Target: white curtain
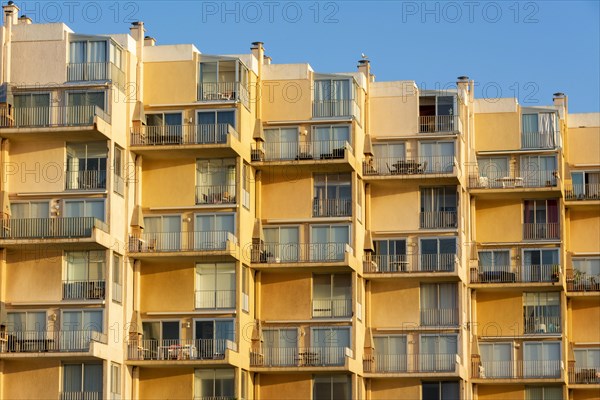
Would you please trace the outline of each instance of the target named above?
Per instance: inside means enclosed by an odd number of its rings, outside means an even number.
[[[70,63],[84,63],[87,57],[86,50],[86,43],[88,42],[82,41],[76,41],[70,43]]]
[[[555,136],[556,134],[555,117],[555,113],[538,113],[538,122],[540,137],[540,143],[542,147],[554,147],[556,144]]]

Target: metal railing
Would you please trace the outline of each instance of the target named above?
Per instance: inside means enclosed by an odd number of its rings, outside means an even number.
[[[123,177],[118,175],[115,173],[113,173],[113,191],[118,194],[122,196],[124,195],[125,187],[125,181]]]
[[[6,353],[54,352],[89,351],[90,343],[93,341],[107,344],[107,335],[93,330],[64,330],[62,331],[19,331],[6,333],[6,341],[0,345],[0,352]]]
[[[303,348],[293,347],[264,347],[259,351],[250,351],[250,365],[254,366],[275,367],[312,367],[335,366],[343,366],[347,357],[351,354],[351,349],[344,347],[307,347]]]
[[[457,213],[456,211],[427,211],[425,212],[420,212],[420,228],[429,229],[434,229],[455,228],[458,226]]]
[[[587,273],[572,269],[567,269],[566,274],[567,290],[574,292],[600,291],[600,275],[588,275]]]
[[[239,140],[239,134],[230,124],[224,123],[216,124],[200,124],[143,126],[131,128],[131,145],[135,146],[152,145],[182,145],[223,144],[227,143],[228,135],[231,135]]]
[[[364,257],[363,268],[365,273],[398,273],[431,272],[451,272],[455,271],[459,256],[455,253],[424,254],[415,253],[406,255],[367,255]]]
[[[600,384],[600,365],[591,367],[577,367],[575,362],[569,362],[569,384]]]
[[[327,318],[348,317],[352,316],[352,302],[351,295],[348,293],[346,298],[341,298],[335,299],[331,298],[317,299],[312,299],[312,318]]]
[[[201,102],[228,101],[241,101],[247,108],[249,104],[248,87],[238,82],[210,82],[206,83],[198,83],[197,100]]]
[[[60,400],[102,400],[103,396],[102,390],[98,392],[84,391],[79,391],[75,392],[60,392]]]
[[[421,373],[425,372],[440,373],[444,372],[451,373],[456,372],[456,365],[457,353],[419,354],[384,354],[376,353],[373,355],[365,355],[363,364],[365,372],[374,373]]]
[[[105,298],[105,280],[80,280],[76,281],[70,280],[63,280],[62,286],[63,300],[97,300]]]
[[[454,156],[422,156],[411,159],[407,159],[395,157],[375,157],[369,160],[363,161],[363,174],[368,175],[382,176],[399,175],[432,174],[450,174],[454,172],[454,168],[458,165]]]
[[[600,184],[595,183],[593,184],[569,184],[565,186],[565,196],[566,200],[600,200]]]
[[[92,126],[94,122],[94,118],[98,117],[110,124],[112,119],[109,114],[96,105],[84,105],[72,106],[50,106],[28,107],[14,107],[11,115],[4,117],[0,114],[0,128],[37,128],[60,127],[88,126]]]
[[[523,283],[546,282],[560,282],[561,266],[554,264],[548,265],[524,265],[504,266],[496,265],[491,269],[487,269],[483,267],[471,268],[471,283]]]
[[[195,290],[195,309],[232,309],[236,307],[236,290]]]
[[[345,260],[345,254],[353,251],[347,243],[330,242],[332,243],[265,243],[261,245],[254,246],[251,251],[251,259],[253,263],[287,263],[310,262],[337,262]]]
[[[229,185],[200,185],[196,186],[196,204],[236,204],[236,184],[231,184]]]
[[[420,326],[458,326],[458,308],[439,308],[425,309],[421,308],[420,311]]]
[[[556,133],[547,132],[541,131],[536,132],[522,132],[521,137],[521,148],[526,149],[552,149],[556,147],[555,137]]]
[[[558,185],[557,172],[553,170],[523,169],[512,173],[504,170],[481,171],[476,167],[471,167],[469,175],[468,184],[470,188],[483,189],[493,188],[494,189],[534,188],[545,187],[554,187]]]
[[[237,351],[237,346],[235,342],[227,339],[168,339],[162,340],[146,339],[140,340],[130,340],[127,349],[127,360],[220,360],[224,359],[227,350]]]
[[[38,239],[61,238],[82,238],[91,237],[94,229],[99,229],[108,233],[108,228],[107,224],[94,217],[59,217],[57,218],[40,218],[10,219],[3,222],[4,228],[0,232],[0,239]]]
[[[460,130],[460,118],[456,115],[436,115],[434,116],[419,116],[419,133],[454,133]]]
[[[296,141],[290,142],[264,142],[260,150],[253,144],[252,151],[259,156],[259,161],[272,161],[315,160],[345,159],[346,152],[354,153],[351,145],[345,140],[327,140],[323,141],[316,141],[300,142]],[[262,150],[260,154],[258,152]]]
[[[230,231],[213,231],[201,232],[191,231],[189,232],[164,232],[146,233],[130,235],[129,246],[129,251],[137,253],[156,252],[200,251],[217,250],[226,250],[228,242],[237,243],[236,237]]]
[[[523,223],[523,239],[535,240],[556,239],[560,238],[560,223]]]
[[[472,378],[481,379],[539,379],[562,378],[563,364],[561,360],[521,360],[499,361],[487,361],[479,360],[477,354],[472,360]]]
[[[83,170],[79,171],[66,171],[66,190],[83,190],[106,189],[106,180],[107,176],[105,170]]]
[[[313,100],[313,118],[342,117],[354,117],[360,122],[360,107],[355,99],[334,99],[330,100]]]
[[[327,217],[352,216],[352,198],[313,198],[313,217]]]
[[[535,317],[524,317],[524,334],[547,334],[560,333],[562,332],[561,323],[561,316],[539,316]]]
[[[111,62],[87,62],[85,63],[67,63],[67,81],[71,82],[76,81],[112,81],[117,87],[122,88],[125,82],[125,72]]]

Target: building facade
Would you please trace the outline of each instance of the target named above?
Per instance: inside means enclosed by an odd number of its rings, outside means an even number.
[[[568,114],[567,96],[558,92],[548,106],[525,107],[513,99],[475,99],[473,81],[461,76],[450,90],[420,90],[414,81],[377,82],[368,60],[360,60],[356,72],[331,74],[314,71],[309,64],[275,64],[264,53],[263,43],[253,42],[249,54],[205,55],[193,45],[157,45],[138,21],[127,34],[81,35],[62,24],[33,24],[11,3],[4,7],[0,108],[2,230],[0,236],[0,397],[7,399],[59,398],[65,400],[190,398],[207,400],[252,399],[471,399],[576,400],[600,398],[600,114]]]

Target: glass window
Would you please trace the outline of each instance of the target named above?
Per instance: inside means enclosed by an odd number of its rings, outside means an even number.
[[[421,196],[421,212],[420,227],[437,229],[446,228],[453,228],[457,227],[457,216],[458,196],[456,191],[456,187],[449,186],[447,187],[442,187],[422,188],[420,192]]]
[[[560,292],[545,292],[541,293],[523,293],[524,311],[524,326],[526,334],[561,333],[561,327]]]
[[[524,374],[524,378],[556,378],[561,376],[561,342],[526,342],[523,344]]]
[[[264,228],[263,230],[265,241],[263,246],[263,250],[260,255],[260,262],[277,262],[277,260],[285,262],[289,262],[298,261],[300,256],[299,227],[295,226],[286,227],[282,226],[280,227],[274,227]]]
[[[120,395],[121,393],[121,364],[111,363],[111,393],[116,395]]]
[[[16,219],[37,218],[49,218],[50,210],[49,201],[42,201],[40,202],[25,202],[11,203],[11,214],[12,218]]]
[[[64,280],[68,282],[87,281],[104,281],[105,271],[105,251],[82,251],[80,252],[65,252],[65,259]]]
[[[350,242],[350,227],[346,225],[311,225],[311,259],[315,261],[338,260],[342,260],[346,251],[346,247]]]
[[[77,364],[67,364],[63,365],[63,396],[67,398],[81,398],[81,392],[85,392],[89,398],[102,398],[103,392],[103,369],[102,364],[82,363]]]
[[[50,121],[50,94],[46,93],[31,93],[27,94],[14,94],[14,112],[15,126],[20,126],[24,127],[28,126],[32,126],[36,127],[41,126],[48,126]]]
[[[407,335],[392,335],[390,336],[376,336],[373,338],[375,347],[375,355],[376,371],[387,372],[401,372],[407,370]]]
[[[534,387],[525,387],[525,400],[563,400],[563,391],[562,387],[541,387],[538,386]]]
[[[347,317],[352,315],[351,274],[315,274],[313,277],[313,317]]]
[[[434,283],[430,284],[421,284],[420,291],[420,303],[421,325],[426,326],[445,326],[458,324],[458,289],[456,283]]]
[[[458,349],[458,335],[420,335],[420,353],[419,355],[421,371],[437,372],[448,371],[454,371],[456,366],[456,356]]]
[[[346,147],[346,143],[352,145],[350,134],[350,126],[346,125],[340,125],[322,126],[313,126],[312,142],[313,150],[313,157],[318,158],[343,158]]]
[[[265,357],[265,365],[276,366],[296,366],[298,362],[298,329],[294,328],[290,328],[274,329],[270,328],[263,331],[263,350]]]
[[[7,312],[7,328],[8,332],[44,332],[46,329],[46,312],[31,312],[28,311],[24,312]]]
[[[374,245],[375,255],[372,257],[377,266],[377,270],[381,272],[389,272],[406,271],[408,268],[408,262],[406,252],[406,239],[387,239],[385,240],[375,240]]]
[[[455,267],[455,263],[457,251],[457,243],[455,237],[451,237],[447,238],[436,238],[420,239],[420,250],[421,248],[420,263],[419,267],[421,271],[453,271]]]
[[[313,400],[346,400],[352,398],[351,381],[351,377],[344,375],[316,375],[313,380]]]
[[[194,244],[194,248],[198,250],[225,249],[227,241],[231,239],[235,240],[235,214],[223,213],[221,214],[196,214],[195,219]]]
[[[480,343],[481,360],[483,370],[479,371],[482,377],[491,378],[509,378],[513,377],[513,359],[512,355],[513,343]]]
[[[197,204],[207,204],[230,203],[235,202],[236,188],[236,163],[235,159],[199,159],[196,163],[196,200]]]
[[[459,382],[447,381],[442,381],[440,382],[423,382],[421,386],[422,394],[422,400],[460,400],[460,386]]]
[[[351,215],[352,209],[351,177],[349,173],[347,174],[314,174],[314,181],[313,216],[317,217],[340,216],[347,216]]]
[[[541,282],[558,281],[558,275],[560,272],[560,265],[558,249],[531,249],[523,251],[523,259],[524,263],[523,280],[527,282]]]
[[[308,146],[301,149],[299,147],[299,136],[297,127],[283,127],[281,128],[270,128],[264,130],[265,140],[264,147],[265,145],[266,155],[267,159],[274,160],[288,160],[312,158],[312,155]]]
[[[424,164],[422,168],[427,172],[452,172],[454,165],[454,142],[436,141],[423,141],[419,143],[419,162]]]
[[[65,200],[64,209],[64,217],[92,217],[96,218],[101,221],[105,221],[104,212],[104,200]]]
[[[201,309],[212,309],[235,308],[235,292],[236,276],[234,263],[212,263],[210,264],[196,264],[196,308]]]
[[[235,382],[234,378],[235,374],[233,369],[195,369],[194,386],[194,398],[214,399],[219,398],[234,398],[235,394]]]

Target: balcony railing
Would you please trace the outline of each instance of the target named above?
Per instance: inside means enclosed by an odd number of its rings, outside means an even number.
[[[89,190],[106,189],[106,171],[102,170],[84,170],[80,171],[66,171],[66,190]]]
[[[452,133],[460,131],[460,118],[456,115],[437,115],[435,116],[419,116],[419,133]]]
[[[330,117],[334,118],[341,117],[354,117],[360,122],[360,108],[356,100],[352,99],[334,99],[330,100],[313,100],[313,118],[326,118]]]
[[[348,294],[348,297],[335,299],[331,298],[319,299],[312,299],[312,314],[313,318],[329,318],[348,317],[352,316],[352,300]]]
[[[330,242],[332,243],[265,243],[259,246],[253,246],[251,253],[251,259],[253,263],[294,263],[317,262],[338,262],[344,260],[346,253],[352,253],[351,247],[346,243]]]
[[[420,309],[420,326],[458,326],[458,308],[434,308],[432,309]]]
[[[263,347],[261,351],[250,351],[250,366],[275,367],[311,367],[344,366],[346,357],[351,356],[352,350],[346,347],[308,347],[304,348],[292,347]]]
[[[569,362],[569,384],[600,384],[600,365],[593,367],[578,367],[575,362]]]
[[[39,128],[62,127],[92,126],[96,116],[110,124],[111,120],[110,115],[99,107],[94,105],[82,105],[78,106],[51,106],[29,107],[14,107],[12,112],[9,116],[5,108],[0,115],[0,128]]]
[[[203,232],[191,231],[189,232],[161,232],[137,234],[130,236],[129,245],[129,251],[136,253],[159,252],[201,251],[220,250],[227,250],[227,242],[237,243],[237,239],[230,231],[209,231]]]
[[[330,198],[326,199],[322,198],[314,198],[313,201],[313,217],[329,217],[352,216],[352,200],[349,198]]]
[[[532,169],[522,170],[518,172],[510,173],[507,171],[488,171],[480,172],[477,167],[472,167],[469,176],[468,184],[470,188],[481,189],[503,189],[526,188],[556,187],[558,183],[557,177],[558,175],[556,170],[540,170]]]
[[[71,82],[78,81],[112,81],[117,87],[122,88],[125,82],[125,73],[113,63],[109,62],[88,62],[84,63],[67,63],[67,81]]]
[[[561,316],[540,316],[538,317],[525,317],[524,322],[524,334],[552,334],[561,333],[562,330],[561,325]]]
[[[171,339],[167,340],[144,339],[128,341],[127,356],[128,360],[223,360],[227,350],[237,351],[237,346],[235,342],[225,339]]]
[[[230,185],[200,185],[196,186],[196,204],[236,204],[236,187],[235,183]]]
[[[556,379],[562,378],[563,364],[561,360],[521,360],[499,361],[479,361],[477,354],[472,361],[472,378],[479,379]]]
[[[95,392],[89,391],[79,391],[75,392],[60,392],[60,400],[102,400],[103,396],[102,391]]]
[[[554,133],[541,131],[537,132],[522,132],[521,137],[521,148],[526,149],[552,149],[556,147]]]
[[[587,273],[578,271],[579,270],[568,269],[566,274],[567,290],[571,292],[596,292],[600,291],[600,275],[587,275]]]
[[[395,157],[376,157],[370,160],[363,161],[363,174],[368,175],[384,176],[397,175],[434,174],[450,174],[454,172],[454,167],[458,164],[454,156],[422,156],[411,159],[407,159]]]
[[[364,257],[363,267],[365,273],[408,273],[431,272],[454,272],[458,261],[458,255],[454,253],[424,254],[415,253],[407,255],[368,255]]]
[[[144,126],[131,128],[131,145],[135,146],[172,145],[198,145],[221,144],[227,143],[228,134],[239,140],[239,135],[231,125],[226,123],[221,123],[217,124],[206,124],[174,125]]]
[[[266,142],[262,144],[262,148],[260,149],[253,145],[252,151],[254,161],[277,161],[310,160],[319,160],[342,159],[346,156],[346,152],[354,153],[351,145],[345,140],[326,140],[324,141],[318,141],[300,142],[296,141],[290,142]]]
[[[210,82],[208,83],[198,83],[198,92],[197,99],[199,102],[232,101],[241,101],[247,108],[249,104],[248,87],[238,82]]]
[[[58,218],[39,218],[11,219],[4,221],[4,229],[0,231],[0,239],[48,239],[52,238],[56,239],[67,238],[82,238],[91,237],[94,229],[99,229],[108,233],[108,228],[107,224],[94,217],[60,217]]]
[[[458,223],[457,218],[457,211],[427,211],[425,212],[420,212],[420,228],[427,229],[437,229],[456,228]]]
[[[560,223],[523,223],[523,238],[527,240],[537,240],[560,239]]]
[[[565,190],[565,196],[566,200],[600,200],[600,184],[595,183],[593,184],[572,184],[566,185]]]
[[[0,352],[5,353],[70,352],[75,351],[79,352],[88,351],[92,341],[103,343],[107,343],[107,337],[105,334],[91,330],[73,330],[71,331],[19,331],[6,333],[6,341],[0,344]]]
[[[548,265],[502,266],[497,265],[491,270],[486,270],[481,267],[471,269],[471,283],[527,283],[558,282],[562,271],[560,266],[555,264]]]
[[[105,298],[105,280],[81,280],[77,281],[69,280],[64,280],[62,284],[63,300],[100,300]]]
[[[365,372],[370,373],[451,373],[456,372],[456,365],[457,353],[419,354],[377,354],[365,356],[363,364]]]
[[[236,294],[235,290],[197,290],[195,293],[195,309],[232,309],[236,307]]]

